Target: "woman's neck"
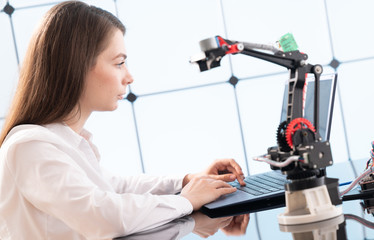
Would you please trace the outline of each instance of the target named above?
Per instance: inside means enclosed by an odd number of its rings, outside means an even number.
[[[79,111],[72,111],[64,121],[64,123],[70,127],[71,129],[79,134],[80,134],[85,124],[91,113],[92,112],[86,112],[82,110],[77,110]]]

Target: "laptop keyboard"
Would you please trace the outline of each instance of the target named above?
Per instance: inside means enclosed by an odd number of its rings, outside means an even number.
[[[284,184],[289,182],[286,178],[286,176],[281,174],[280,172],[270,171],[272,172],[267,172],[265,173],[248,176],[243,180],[247,184],[244,186],[240,186],[240,184],[236,181],[230,183],[230,184],[238,189],[247,193],[254,196],[257,196],[270,193],[275,192],[282,190],[284,190]]]

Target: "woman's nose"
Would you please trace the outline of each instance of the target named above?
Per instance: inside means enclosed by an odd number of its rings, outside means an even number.
[[[123,78],[123,84],[129,85],[129,84],[133,83],[134,80],[133,77],[128,70],[127,68],[126,71],[126,72]]]
[[[129,84],[133,83],[134,80],[131,74],[129,73],[128,72],[126,79],[126,83]]]

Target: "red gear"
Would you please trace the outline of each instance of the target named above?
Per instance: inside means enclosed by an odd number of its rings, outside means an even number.
[[[304,118],[295,118],[297,119],[293,119],[288,125],[286,129],[286,135],[285,133],[286,140],[288,144],[292,149],[293,147],[293,142],[292,137],[295,132],[300,129],[306,129],[308,128],[314,132],[316,132],[315,128],[310,121]]]

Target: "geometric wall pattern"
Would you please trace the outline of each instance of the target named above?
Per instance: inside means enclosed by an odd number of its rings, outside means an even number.
[[[170,168],[176,174],[198,171],[216,158],[235,158],[241,165],[245,173],[250,174],[271,170],[266,164],[252,161],[252,157],[266,152],[267,148],[276,144],[276,130],[279,124],[284,85],[288,78],[288,73],[285,68],[257,59],[242,55],[227,56],[222,59],[220,67],[200,74],[197,67],[189,63],[189,58],[200,51],[198,44],[200,40],[218,35],[228,39],[248,42],[272,44],[288,32],[293,34],[301,51],[309,55],[308,63],[322,65],[325,73],[338,72],[338,82],[330,140],[335,163],[368,158],[371,142],[374,138],[374,113],[372,106],[374,98],[374,76],[371,71],[374,67],[374,16],[372,12],[374,2],[370,0],[351,1],[347,0],[288,0],[284,1],[272,0],[253,1],[237,0],[192,0],[184,1],[162,0],[155,1],[149,0],[91,0],[86,2],[107,10],[118,16],[126,27],[125,44],[128,56],[127,65],[134,78],[134,83],[129,86],[127,96],[116,111],[94,113],[85,126],[94,134],[94,141],[102,154],[102,165],[119,174],[137,174],[143,172],[153,174],[170,174]],[[44,0],[0,0],[0,128],[4,120],[17,82],[18,71],[33,31],[43,15],[55,2]]]

